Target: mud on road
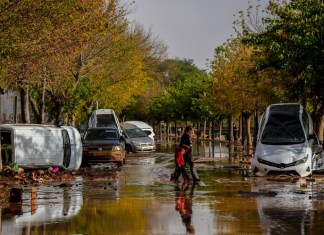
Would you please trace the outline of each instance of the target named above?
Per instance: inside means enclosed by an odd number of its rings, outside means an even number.
[[[65,171],[61,169],[53,172],[53,168],[45,169],[24,170],[20,168],[16,169],[9,167],[4,167],[0,175],[0,204],[10,202],[10,192],[12,188],[27,188],[36,187],[40,185],[51,187],[69,187],[80,184],[93,188],[101,188],[106,191],[107,186],[114,190],[116,182],[126,169],[132,165],[138,165],[153,164],[157,165],[154,172],[156,180],[167,182],[169,179],[168,171],[161,170],[161,168],[169,167],[172,172],[173,155],[165,153],[158,153],[131,153],[127,155],[125,165],[121,167],[117,167],[117,165],[112,163],[100,164],[96,164],[89,167],[83,167],[74,171]],[[195,161],[199,166],[200,170],[205,171],[215,170],[224,171],[240,171],[243,177],[253,177],[246,167],[246,162],[239,161],[238,164],[224,164],[218,165],[213,158],[200,158]],[[324,174],[316,174],[301,180],[300,187],[301,190],[306,189],[308,184],[313,183],[317,185],[324,185]],[[269,182],[297,182],[301,178],[297,176],[280,175],[276,176],[262,177]],[[265,192],[257,194],[254,192],[243,192],[239,191],[237,195],[245,197],[252,197],[268,195],[273,195],[272,192]],[[317,194],[322,193],[324,187],[315,187]],[[209,163],[213,162],[212,167]]]
[[[96,164],[89,167],[83,167],[74,171],[66,171],[62,169],[56,169],[51,167],[48,169],[25,169],[8,166],[4,167],[0,173],[0,204],[10,202],[10,192],[12,188],[20,188],[24,187],[26,188],[35,187],[42,185],[60,187],[69,187],[75,184],[80,184],[80,180],[85,185],[93,184],[94,187],[100,187],[100,182],[110,182],[109,185],[113,186],[123,171],[125,166],[119,167],[113,163],[107,163],[103,164]],[[156,159],[157,157],[166,154],[152,153],[145,153],[133,154],[131,153],[127,155],[126,165],[143,164],[147,164],[149,160],[147,159]]]

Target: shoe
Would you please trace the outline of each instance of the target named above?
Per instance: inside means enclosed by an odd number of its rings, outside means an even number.
[[[196,178],[192,181],[196,182],[200,182],[202,180],[200,178]]]
[[[173,172],[171,175],[170,181],[174,181],[175,179],[175,174]]]

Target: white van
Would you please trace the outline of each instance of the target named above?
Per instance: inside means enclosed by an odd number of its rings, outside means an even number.
[[[264,176],[271,173],[277,173],[281,174],[285,173],[292,174],[297,174],[303,177],[311,175],[313,170],[319,170],[323,169],[323,151],[313,129],[313,123],[309,114],[302,105],[293,103],[271,104],[266,110],[261,119],[257,137],[257,143],[254,157],[252,158],[251,163],[252,169],[255,175],[260,176]]]
[[[140,121],[126,121],[123,123],[127,123],[132,124],[138,127],[144,131],[150,138],[154,140],[155,133],[154,132],[152,127],[148,124],[144,122]]]
[[[116,128],[119,132],[121,135],[122,133],[122,132],[118,118],[115,113],[112,109],[99,109],[93,111],[88,121],[88,126],[89,128],[102,127]]]
[[[80,167],[82,160],[82,143],[80,134],[76,128],[65,126],[58,127],[49,125],[25,124],[0,124],[2,164],[4,165],[15,164],[22,168],[44,168],[52,166],[61,167],[65,169],[74,170],[78,169]]]

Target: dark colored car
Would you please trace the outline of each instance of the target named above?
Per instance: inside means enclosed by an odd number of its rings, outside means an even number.
[[[125,141],[124,137],[120,135],[118,130],[114,128],[100,127],[95,128],[90,128],[86,130],[84,134],[82,139],[83,145],[83,159],[82,164],[84,165],[94,163],[99,163],[116,162],[118,166],[124,165],[125,160]]]

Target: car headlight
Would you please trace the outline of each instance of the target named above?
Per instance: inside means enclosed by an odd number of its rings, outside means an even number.
[[[308,155],[305,156],[305,157],[301,159],[296,162],[296,165],[306,163],[308,159]]]
[[[112,151],[121,151],[122,149],[122,147],[120,146],[113,146],[112,149]]]

